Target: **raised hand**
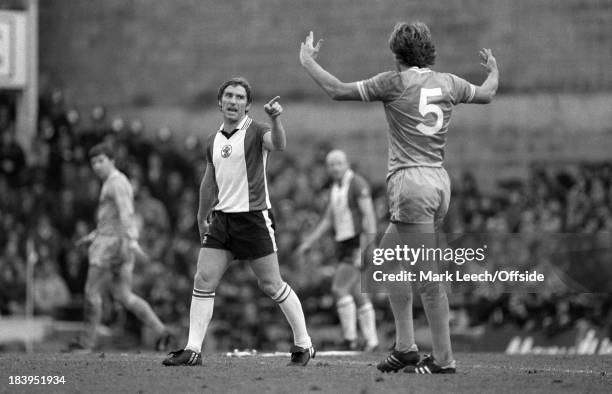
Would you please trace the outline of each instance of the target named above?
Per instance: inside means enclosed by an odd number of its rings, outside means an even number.
[[[278,101],[280,100],[280,96],[276,96],[263,106],[266,113],[271,119],[275,119],[276,118],[283,112],[283,108],[282,107]]]
[[[487,71],[489,73],[493,71],[497,71],[497,63],[495,58],[492,53],[491,49],[486,48],[482,48],[479,52],[480,58],[482,59],[481,66],[483,66]]]
[[[312,30],[306,37],[304,42],[301,43],[300,54],[300,61],[303,63],[310,59],[315,60],[318,56],[319,51],[321,47],[323,40],[320,38],[314,46],[314,35]]]

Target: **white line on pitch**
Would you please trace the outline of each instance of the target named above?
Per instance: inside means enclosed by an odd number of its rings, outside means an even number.
[[[466,364],[467,367],[486,369],[509,370],[527,371],[546,372],[555,372],[575,374],[600,374],[606,371],[584,370],[561,369],[555,368],[541,368],[535,367],[531,368],[521,367],[503,366],[490,365],[482,365],[476,364],[472,365]]]

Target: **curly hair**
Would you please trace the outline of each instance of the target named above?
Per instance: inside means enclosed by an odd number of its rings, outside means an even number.
[[[418,22],[409,23],[401,22],[396,24],[390,36],[389,41],[390,50],[392,51],[398,61],[408,67],[416,66],[421,68],[430,66],[434,64],[436,55],[435,47],[431,39],[431,33],[426,23]]]

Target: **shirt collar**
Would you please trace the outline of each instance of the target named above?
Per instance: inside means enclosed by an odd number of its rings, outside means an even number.
[[[427,68],[429,67],[420,68],[416,66],[412,66],[414,67],[410,67],[409,69],[421,73],[431,72],[431,69]]]
[[[231,134],[236,131],[242,129],[249,118],[248,114],[247,116],[246,114],[238,124],[236,128],[229,133]],[[219,129],[220,132],[224,132],[224,123],[222,123]]]

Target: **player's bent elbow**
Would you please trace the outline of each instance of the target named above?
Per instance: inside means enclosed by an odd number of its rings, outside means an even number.
[[[488,104],[492,102],[496,94],[496,92],[494,91],[492,91],[487,95],[486,100],[486,104]]]
[[[336,101],[341,100],[342,100],[341,95],[339,91],[335,89],[331,89],[327,91],[327,93],[331,99]]]
[[[348,84],[342,83],[329,86],[325,89],[328,95],[335,101],[350,100],[354,99],[354,95],[352,90]]]
[[[492,102],[492,96],[490,95],[486,95],[488,96],[484,96],[481,100],[481,103],[484,104],[488,104]]]
[[[333,100],[338,101],[354,100],[354,98],[350,93],[349,91],[341,90],[336,90],[332,93],[330,93],[330,96]]]

